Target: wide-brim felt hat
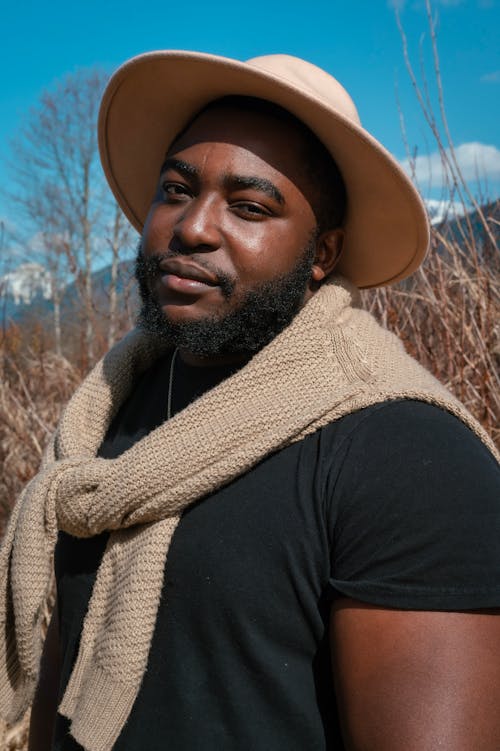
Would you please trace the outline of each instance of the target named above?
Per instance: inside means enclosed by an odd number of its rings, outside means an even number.
[[[292,113],[313,131],[332,155],[342,173],[347,193],[344,248],[337,270],[359,287],[372,287],[391,283],[410,275],[424,259],[429,243],[429,225],[426,211],[418,192],[398,163],[385,148],[362,127],[354,102],[339,82],[325,71],[306,61],[289,55],[271,55],[254,58],[245,62],[204,53],[163,50],[140,55],[126,62],[112,76],[103,95],[99,116],[98,130],[101,159],[108,182],[121,208],[134,227],[141,232],[155,192],[161,166],[168,148],[177,135],[206,104],[223,96],[236,95],[256,97],[276,103]]]

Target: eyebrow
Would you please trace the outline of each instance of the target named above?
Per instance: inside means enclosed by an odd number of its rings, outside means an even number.
[[[170,169],[177,171],[180,174],[187,178],[191,177],[199,177],[199,173],[196,167],[182,160],[176,159],[168,156],[165,160],[161,168],[160,174]]]
[[[285,203],[284,196],[274,184],[269,180],[262,177],[250,175],[239,175],[227,174],[223,176],[223,184],[226,189],[253,189],[261,192],[267,195],[281,205]],[[199,172],[197,168],[185,161],[170,157],[167,157],[164,162],[161,169],[161,173],[171,169],[177,172],[186,178],[199,178]]]
[[[223,180],[225,187],[229,189],[233,188],[254,189],[267,195],[273,199],[281,205],[285,204],[285,200],[283,195],[271,181],[265,178],[256,176],[226,175]]]

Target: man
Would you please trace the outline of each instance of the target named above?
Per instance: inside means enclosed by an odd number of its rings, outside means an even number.
[[[31,749],[211,749],[496,750],[500,747],[500,621],[498,465],[493,444],[462,406],[404,352],[402,346],[357,306],[356,288],[403,278],[419,265],[429,238],[421,200],[391,157],[360,127],[352,101],[334,79],[305,61],[273,55],[244,63],[193,53],[156,52],[131,60],[114,75],[104,96],[100,118],[100,142],[106,175],[127,216],[142,233],[136,269],[143,303],[139,328],[119,343],[85,381],[68,406],[41,469],[14,510],[0,562],[9,577],[3,600],[2,711],[17,717],[32,696],[38,676],[40,607],[49,585],[54,548],[59,612],[52,619],[32,718]]]

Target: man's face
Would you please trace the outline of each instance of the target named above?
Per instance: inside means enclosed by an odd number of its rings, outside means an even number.
[[[313,262],[316,221],[312,206],[313,189],[301,159],[304,150],[300,135],[293,126],[267,115],[243,111],[230,107],[218,107],[202,114],[172,146],[162,169],[157,192],[146,221],[140,247],[139,278],[143,302],[151,302],[171,326],[180,327],[201,324],[205,321],[221,322],[234,316],[253,299],[261,307],[273,299],[273,289],[285,288],[286,296],[294,295],[293,314],[312,294],[309,286],[310,270]]]

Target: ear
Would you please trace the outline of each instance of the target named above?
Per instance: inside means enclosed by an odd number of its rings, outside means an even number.
[[[337,229],[328,230],[324,232],[318,237],[316,245],[316,255],[311,273],[313,282],[318,283],[331,274],[340,259],[343,247],[344,236],[344,232],[342,228],[335,228]]]

